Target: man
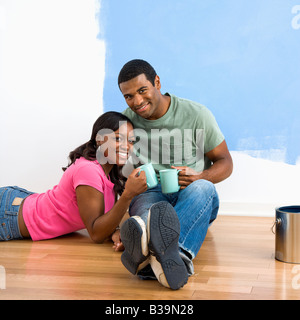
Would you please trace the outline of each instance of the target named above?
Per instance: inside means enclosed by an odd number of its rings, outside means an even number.
[[[132,60],[125,64],[120,72],[118,80],[119,87],[129,107],[124,111],[125,115],[131,119],[137,129],[146,133],[148,140],[141,136],[139,140],[147,142],[144,147],[140,144],[138,158],[143,163],[152,162],[156,171],[173,168],[180,170],[179,175],[180,190],[172,194],[163,194],[159,185],[134,198],[129,209],[130,218],[123,225],[121,229],[121,240],[125,248],[121,258],[124,265],[131,273],[137,274],[142,278],[149,278],[152,269],[156,277],[161,284],[172,289],[178,289],[186,284],[189,275],[194,273],[192,261],[196,256],[204,240],[209,226],[217,216],[219,205],[219,200],[214,184],[222,181],[231,175],[233,166],[231,157],[223,135],[210,111],[205,107],[197,103],[168,94],[162,95],[160,79],[153,68],[148,62],[141,60]]]

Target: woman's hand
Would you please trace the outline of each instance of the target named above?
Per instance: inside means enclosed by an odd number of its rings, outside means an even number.
[[[125,187],[123,194],[125,195],[131,199],[147,190],[147,186],[146,175],[144,171],[140,171],[140,169],[138,168],[133,170],[131,174],[129,176],[126,182]]]
[[[114,250],[117,251],[123,251],[125,249],[124,246],[121,241],[120,236],[120,230],[116,230],[113,234],[112,236],[112,240],[114,244],[113,247]]]

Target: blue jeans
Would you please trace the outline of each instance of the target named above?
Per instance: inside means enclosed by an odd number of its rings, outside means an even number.
[[[179,246],[182,252],[191,260],[195,258],[201,247],[206,236],[209,225],[216,219],[219,207],[219,198],[214,185],[210,182],[206,180],[197,180],[184,189],[172,194],[162,194],[160,185],[141,194],[135,197],[131,203],[129,209],[130,216],[139,215],[147,225],[148,211],[153,204],[162,201],[167,201],[172,205],[177,213],[180,223],[181,228],[179,240]]]
[[[33,193],[21,188],[14,186],[8,187],[1,187],[0,190],[0,241],[19,239],[23,238],[20,232],[18,222],[18,216],[20,204],[20,201]]]

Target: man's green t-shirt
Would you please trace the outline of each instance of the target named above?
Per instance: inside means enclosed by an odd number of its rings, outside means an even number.
[[[136,142],[134,146],[134,153],[137,157],[133,157],[136,164],[151,162],[157,172],[160,170],[169,168],[173,165],[178,166],[188,166],[199,172],[209,168],[211,164],[210,160],[204,155],[212,150],[224,141],[224,137],[212,113],[204,106],[198,103],[185,99],[179,98],[171,94],[165,93],[171,97],[170,107],[164,116],[156,120],[148,120],[141,117],[128,108],[123,112],[133,123],[135,128]]]

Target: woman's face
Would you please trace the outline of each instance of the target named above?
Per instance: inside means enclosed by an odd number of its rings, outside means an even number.
[[[105,136],[100,135],[101,139],[98,140],[96,137],[97,145],[101,147],[97,149],[100,150],[100,162],[97,156],[97,160],[102,164],[108,163],[112,164],[116,164],[119,166],[123,166],[126,162],[132,150],[135,139],[133,130],[133,126],[128,122],[126,122],[119,127],[119,129],[111,133],[103,135]]]

